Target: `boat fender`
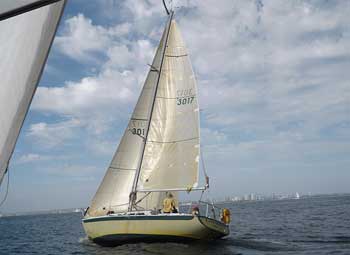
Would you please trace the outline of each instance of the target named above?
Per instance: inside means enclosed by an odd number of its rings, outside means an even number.
[[[221,221],[226,224],[229,224],[231,220],[230,214],[230,210],[226,208],[223,208],[222,210],[222,214]]]
[[[199,214],[199,207],[198,206],[194,206],[192,209],[192,215],[194,215],[198,216]]]

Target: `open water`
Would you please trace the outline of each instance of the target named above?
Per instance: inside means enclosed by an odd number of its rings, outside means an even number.
[[[82,254],[87,255],[92,254],[96,255],[109,254],[114,255],[148,254],[163,255],[175,254],[188,255],[199,254],[203,255],[210,254],[254,254],[309,254],[350,254],[350,195],[328,197],[318,197],[296,200],[265,201],[232,203],[224,205],[232,210],[233,218],[230,228],[232,234],[224,240],[209,242],[198,242],[186,244],[162,243],[146,244],[142,243],[109,248],[100,247],[90,242],[85,236],[81,223],[81,217],[80,213],[37,215],[0,218],[0,254]]]

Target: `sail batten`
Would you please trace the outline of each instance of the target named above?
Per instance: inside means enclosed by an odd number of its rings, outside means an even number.
[[[61,0],[41,8],[1,21],[0,22],[0,54],[1,58],[0,65],[0,75],[1,79],[0,94],[0,184],[6,171],[10,159],[12,155],[19,133],[38,84],[60,19],[65,5],[66,0]],[[0,12],[7,9],[9,1],[0,2]],[[10,4],[15,4],[21,1],[14,1]]]

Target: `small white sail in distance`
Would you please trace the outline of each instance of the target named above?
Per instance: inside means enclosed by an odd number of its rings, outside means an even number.
[[[1,79],[0,84],[0,185],[4,176],[14,149],[20,130],[39,81],[61,16],[65,5],[66,0],[55,1],[11,0],[1,0],[0,5],[0,75]]]
[[[88,211],[88,216],[96,216],[105,215],[108,211],[121,212],[127,212],[131,194],[136,188],[137,200],[143,199],[138,204],[139,208],[146,209],[159,208],[165,192],[146,193],[148,189],[183,189],[195,187],[198,181],[199,135],[199,119],[196,83],[187,52],[176,22],[170,17],[164,32],[143,88],[129,123],[105,176],[96,194]]]

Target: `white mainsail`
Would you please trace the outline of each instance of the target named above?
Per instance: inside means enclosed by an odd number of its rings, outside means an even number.
[[[50,1],[55,3],[44,6],[44,1],[20,0],[2,0],[0,4],[0,15],[15,11],[29,5],[43,6],[42,7],[17,15],[13,14],[13,17],[0,21],[0,75],[1,79],[0,92],[0,185],[5,173],[21,128],[39,80],[61,16],[63,11],[66,0],[56,1]]]
[[[112,161],[88,211],[88,216],[96,216],[105,215],[108,211],[123,212],[128,210],[131,192],[137,192],[138,204],[133,208],[158,209],[165,194],[161,192],[148,193],[148,189],[159,189],[180,188],[185,189],[197,186],[198,176],[199,138],[199,121],[195,79],[182,38],[175,22],[171,16],[165,29],[154,59],[131,119]]]

